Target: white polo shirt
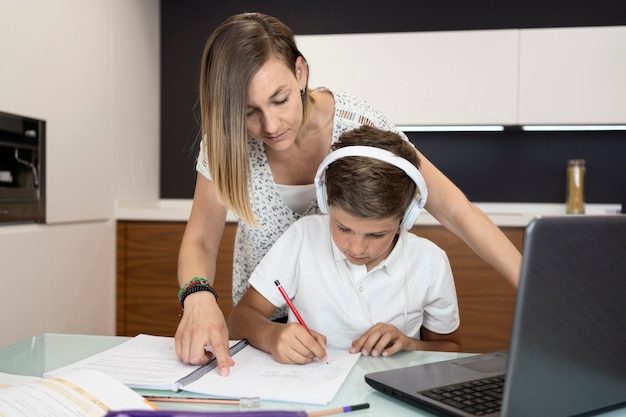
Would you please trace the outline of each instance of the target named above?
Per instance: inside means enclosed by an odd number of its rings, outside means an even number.
[[[278,308],[286,304],[274,281],[279,280],[309,328],[327,336],[328,347],[349,348],[351,343],[376,323],[381,322],[393,324],[408,336],[419,338],[419,331],[422,325],[433,332],[447,334],[457,329],[460,322],[455,286],[447,256],[444,251],[429,240],[419,237],[403,229],[397,242],[389,256],[368,272],[365,265],[352,265],[334,244],[331,235],[328,215],[308,215],[295,222],[275,243],[251,275],[249,282],[262,295]],[[295,316],[289,311],[288,321],[297,322]]]

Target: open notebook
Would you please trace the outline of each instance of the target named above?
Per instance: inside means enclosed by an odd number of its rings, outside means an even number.
[[[230,350],[236,365],[232,367],[228,377],[221,377],[214,366],[202,366],[186,365],[177,359],[173,337],[167,337],[141,334],[112,348],[71,364],[46,373],[46,376],[58,376],[75,369],[96,369],[109,375],[131,388],[138,389],[185,391],[213,396],[234,398],[247,397],[258,397],[262,400],[323,404],[330,402],[341,387],[360,355],[350,353],[346,350],[327,349],[328,359],[326,363],[316,360],[306,365],[291,365],[278,363],[267,353],[259,350],[243,341],[231,341]]]
[[[523,253],[523,261],[509,350],[464,358],[366,374],[365,379],[370,386],[394,398],[441,415],[468,417],[478,415],[494,416],[551,417],[578,415],[612,407],[626,407],[626,215],[608,216],[559,216],[534,219],[526,230]],[[473,380],[488,378],[484,386]]]

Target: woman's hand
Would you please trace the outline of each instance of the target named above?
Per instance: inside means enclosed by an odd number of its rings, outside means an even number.
[[[225,376],[229,375],[229,368],[235,364],[230,355],[229,346],[229,332],[223,315],[213,295],[206,291],[199,291],[188,296],[185,300],[185,309],[175,335],[176,352],[179,359],[186,363],[198,365],[204,364],[215,355],[220,375]],[[205,351],[205,346],[211,346],[213,353]]]

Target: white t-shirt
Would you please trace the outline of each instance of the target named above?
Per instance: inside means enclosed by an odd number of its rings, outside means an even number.
[[[303,214],[308,208],[312,200],[316,198],[316,190],[314,184],[296,185],[290,185],[276,184],[277,191],[287,207],[296,213]]]
[[[419,332],[422,325],[433,332],[447,334],[456,330],[460,322],[455,286],[447,256],[444,251],[429,240],[419,237],[403,229],[395,246],[389,256],[368,272],[365,265],[352,265],[332,241],[328,215],[308,215],[297,221],[278,239],[251,275],[249,283],[277,308],[286,304],[274,281],[279,280],[309,328],[325,335],[329,346],[340,348],[349,348],[351,343],[377,322],[391,323],[408,336],[419,338]],[[298,321],[290,311],[288,321],[293,322]]]

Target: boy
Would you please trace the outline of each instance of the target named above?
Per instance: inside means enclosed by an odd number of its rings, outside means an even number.
[[[395,133],[367,126],[343,133],[319,168],[315,181],[320,209],[325,214],[305,216],[290,227],[272,247],[250,277],[250,287],[231,313],[228,323],[231,338],[246,338],[253,346],[270,353],[277,362],[304,364],[316,359],[326,360],[325,345],[373,356],[390,356],[400,351],[421,350],[460,351],[459,316],[454,283],[447,255],[433,243],[408,232],[425,203],[426,186],[418,170],[419,161],[413,146]],[[286,324],[274,322],[270,318],[276,309],[286,304],[275,283],[278,279],[311,332],[296,321],[291,310]]]

